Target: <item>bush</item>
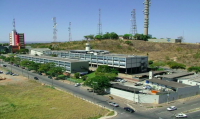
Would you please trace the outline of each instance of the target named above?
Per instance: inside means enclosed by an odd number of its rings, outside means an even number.
[[[81,77],[84,82],[87,78],[87,76],[85,75]]]
[[[129,45],[133,45],[131,41],[125,41],[125,43]]]
[[[74,76],[77,80],[80,76],[80,72],[79,74],[78,72],[74,74]]]

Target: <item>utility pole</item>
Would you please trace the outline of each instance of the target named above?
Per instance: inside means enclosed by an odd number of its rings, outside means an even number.
[[[52,18],[53,22],[53,42],[56,42],[57,38],[57,31],[56,27],[57,25],[56,21],[56,17],[54,17]]]

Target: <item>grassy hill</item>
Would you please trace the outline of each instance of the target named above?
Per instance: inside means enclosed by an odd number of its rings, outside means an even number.
[[[161,43],[149,42],[137,40],[100,40],[102,41],[96,40],[91,40],[90,43],[92,49],[96,49],[107,50],[111,52],[112,53],[136,55],[148,55],[150,60],[158,61],[162,61],[166,62],[167,61],[174,60],[177,62],[185,64],[187,67],[196,65],[200,66],[200,61],[199,63],[200,57],[200,45],[196,44],[182,43],[183,44],[165,43]],[[85,49],[85,45],[86,41],[72,41],[74,42],[57,43],[58,47],[58,50],[65,50],[80,49]],[[30,45],[34,48],[44,48],[48,47],[53,44],[51,43],[39,43]]]

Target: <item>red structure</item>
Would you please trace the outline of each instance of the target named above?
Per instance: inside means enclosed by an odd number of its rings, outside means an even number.
[[[17,46],[19,45],[19,36],[15,31],[15,38],[14,36],[15,40],[14,41],[16,42],[14,43],[16,47]]]

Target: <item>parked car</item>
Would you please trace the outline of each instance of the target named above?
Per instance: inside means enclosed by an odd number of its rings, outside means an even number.
[[[18,76],[18,74],[12,74],[12,76]]]
[[[139,86],[143,85],[143,83],[139,82],[137,82],[133,85],[135,86]]]
[[[176,115],[176,118],[187,118],[187,115],[183,113],[180,113]]]
[[[136,112],[134,110],[129,107],[124,107],[124,110],[130,112],[131,113]]]
[[[35,80],[39,80],[38,77],[34,77]]]
[[[0,71],[0,73],[3,73],[3,71]]]
[[[6,72],[6,75],[8,75],[12,72]]]
[[[80,86],[80,83],[76,83],[75,86],[76,87]]]
[[[42,73],[39,73],[37,74],[42,75]]]
[[[52,79],[52,76],[48,76],[48,78]]]
[[[145,85],[144,87],[143,85],[143,89],[146,89],[151,90],[153,88],[149,85]]]
[[[122,79],[120,82],[123,83],[127,82],[127,81]]]
[[[109,102],[109,105],[116,107],[120,107],[119,106],[118,104],[113,102]]]
[[[7,65],[3,65],[3,67],[7,67]]]
[[[169,111],[177,110],[178,109],[174,106],[171,106],[166,109]]]
[[[87,89],[88,92],[93,92],[93,89]]]

